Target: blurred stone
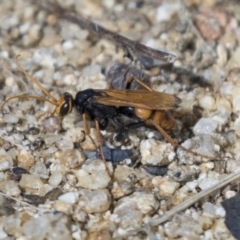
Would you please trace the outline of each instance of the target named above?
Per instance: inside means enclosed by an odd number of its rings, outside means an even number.
[[[0,191],[6,194],[6,195],[16,197],[20,195],[21,191],[18,186],[17,182],[16,182],[12,180],[4,180],[6,181],[1,181],[0,184]]]
[[[40,178],[40,177],[28,174],[22,174],[21,181],[20,179],[19,185],[22,189],[23,188],[30,193],[35,194],[42,195],[46,194],[44,192],[44,185]]]
[[[164,143],[153,139],[147,139],[149,140],[145,140],[141,141],[140,150],[142,157],[141,161],[143,165],[144,164],[147,164],[155,166],[159,166],[166,165],[173,161],[175,156],[175,153],[174,153],[172,144],[168,143]]]
[[[21,167],[27,170],[28,170],[34,165],[35,159],[34,161],[34,156],[32,154],[25,150],[21,150],[18,156],[18,167]]]
[[[78,179],[78,186],[89,189],[99,189],[106,188],[110,182],[111,179],[106,168],[106,166],[103,161],[99,160],[88,160],[83,164],[81,169],[75,171],[76,176]]]
[[[108,190],[107,189],[91,190],[83,189],[79,191],[80,197],[78,203],[79,206],[81,206],[83,210],[87,213],[99,213],[107,211],[109,209],[111,202],[111,196]]]

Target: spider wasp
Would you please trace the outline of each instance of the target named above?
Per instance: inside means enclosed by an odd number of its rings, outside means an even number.
[[[137,128],[141,126],[153,126],[161,133],[166,140],[174,146],[192,154],[208,158],[210,157],[193,151],[184,147],[176,142],[167,134],[165,130],[172,130],[176,128],[176,124],[174,120],[171,116],[168,111],[177,108],[181,100],[177,97],[173,95],[161,92],[156,92],[140,80],[134,77],[130,77],[127,82],[127,85],[134,81],[144,89],[108,89],[104,90],[88,89],[78,92],[74,98],[70,93],[66,92],[61,95],[59,99],[57,99],[23,68],[18,61],[18,55],[15,60],[19,70],[43,91],[48,97],[44,97],[32,95],[18,95],[7,98],[2,105],[2,111],[5,104],[13,99],[30,98],[48,102],[55,106],[53,114],[63,117],[71,113],[74,107],[83,117],[84,131],[91,139],[94,142],[90,135],[90,131],[87,123],[87,119],[94,120],[96,127],[98,136],[100,153],[104,160],[100,130],[106,129],[109,119],[110,119],[120,126],[120,130],[117,137],[121,139],[121,136],[124,131],[130,128]],[[120,117],[122,115],[135,119],[138,121],[125,125],[122,123]]]

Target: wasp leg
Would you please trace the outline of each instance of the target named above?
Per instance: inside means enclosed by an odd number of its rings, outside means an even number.
[[[112,84],[110,82],[108,85],[108,89],[111,90],[115,89],[114,88]]]
[[[141,86],[147,90],[152,92],[154,90],[152,88],[147,85],[139,79],[135,77],[131,76],[127,81],[128,85],[129,84],[134,80]]]
[[[123,141],[126,136],[126,134],[129,130],[130,129],[137,128],[141,127],[145,125],[145,122],[143,121],[138,121],[140,122],[135,122],[125,125],[120,128],[118,133],[115,137],[116,140],[120,142]]]
[[[212,157],[202,154],[196,152],[186,148],[179,144],[174,141],[171,136],[169,136],[161,126],[152,120],[150,119],[149,119],[144,122],[148,125],[152,125],[155,126],[156,129],[162,134],[165,139],[175,147],[177,148],[181,148],[183,150],[192,154],[196,156],[204,157],[205,158],[212,159]]]
[[[104,161],[105,161],[105,159],[102,148],[103,142],[102,136],[101,135],[100,128],[98,120],[95,120],[95,124],[97,133],[97,137],[99,145],[99,151],[101,156]]]
[[[107,165],[106,160],[104,155],[102,146],[103,144],[103,140],[101,135],[100,128],[98,120],[95,120],[95,124],[97,133],[97,136],[99,144],[99,151],[102,159],[105,165],[105,167],[107,171],[109,176],[111,177],[112,174],[111,173],[109,170],[108,166]]]
[[[83,119],[84,131],[85,133],[90,139],[97,150],[98,147],[94,140],[93,139],[90,134],[90,130],[88,125],[87,120],[86,114],[84,114],[82,115]]]

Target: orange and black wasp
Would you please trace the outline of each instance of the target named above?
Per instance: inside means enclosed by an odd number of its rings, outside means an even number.
[[[87,119],[94,120],[97,129],[98,137],[100,144],[100,152],[103,158],[100,130],[107,129],[109,118],[120,126],[120,134],[124,129],[135,128],[142,126],[154,126],[164,137],[164,138],[174,146],[182,149],[190,153],[204,157],[209,157],[195,152],[182,146],[177,143],[167,134],[165,130],[171,130],[176,128],[176,123],[169,113],[168,110],[176,109],[181,101],[179,98],[173,95],[161,92],[156,92],[140,80],[134,77],[130,77],[127,81],[129,85],[133,80],[140,85],[143,89],[108,89],[104,90],[88,89],[78,92],[74,98],[70,93],[66,92],[61,95],[59,99],[57,99],[23,68],[18,61],[18,57],[16,57],[16,62],[19,69],[48,96],[44,97],[32,95],[18,95],[6,99],[2,105],[2,110],[6,103],[13,99],[20,98],[32,98],[48,102],[55,106],[54,114],[63,117],[71,113],[74,107],[83,117],[84,129],[86,134],[90,137],[90,131],[87,123]],[[121,121],[121,114],[135,119],[136,121],[125,126]]]

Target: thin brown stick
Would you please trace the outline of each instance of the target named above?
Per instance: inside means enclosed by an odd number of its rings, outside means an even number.
[[[138,233],[138,232],[143,231],[148,232],[149,228],[153,227],[154,226],[158,226],[168,221],[176,215],[190,207],[196,203],[200,200],[218,190],[219,190],[229,184],[239,181],[240,177],[240,171],[231,174],[225,178],[215,185],[208,188],[191,197],[183,202],[177,206],[166,212],[163,215],[153,219],[150,219],[149,222],[148,222],[144,224],[139,228],[127,232],[125,235],[121,235],[121,237],[130,236],[132,236]],[[112,238],[115,240],[118,238]]]
[[[19,55],[15,57],[15,59],[18,69],[26,76],[27,76],[30,81],[38,86],[38,88],[44,92],[51,100],[50,102],[54,105],[57,105],[58,104],[58,100],[53,96],[51,95],[49,91],[45,88],[32,76],[21,66],[18,60],[20,56],[21,55]]]
[[[153,92],[154,90],[150,87],[147,85],[142,81],[137,78],[132,76],[133,77],[130,77],[127,81],[127,83],[130,83],[134,80],[141,86],[147,90]]]
[[[105,38],[112,41],[117,45],[124,49],[133,60],[140,54],[153,58],[166,62],[173,63],[176,57],[176,56],[172,54],[162,51],[151,48],[145,45],[135,41],[129,39],[123,36],[113,32],[89,20],[70,11],[61,7],[56,1],[46,0],[31,1],[38,5],[43,9],[52,14],[57,15],[60,19],[64,19],[70,22],[74,23],[80,27],[80,28],[89,30],[92,33],[96,34],[100,38]]]

